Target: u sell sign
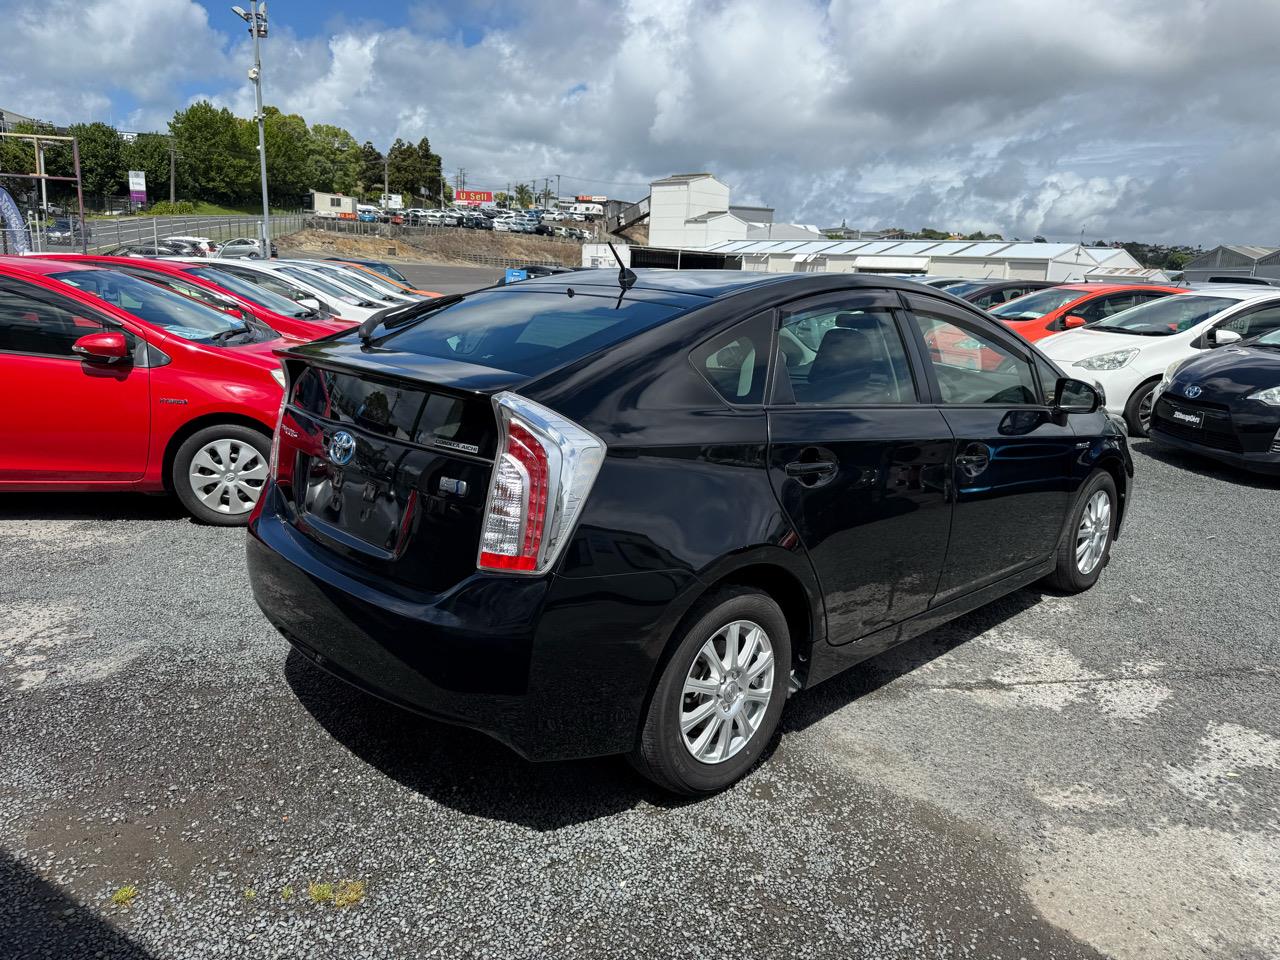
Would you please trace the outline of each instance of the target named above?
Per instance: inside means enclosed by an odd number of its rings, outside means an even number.
[[[471,206],[479,206],[484,204],[493,202],[493,193],[488,191],[460,190],[455,192],[454,197],[455,202],[460,203],[464,203]]]
[[[130,170],[128,174],[130,197],[131,202],[141,205],[145,205],[146,201],[146,192],[145,171]]]

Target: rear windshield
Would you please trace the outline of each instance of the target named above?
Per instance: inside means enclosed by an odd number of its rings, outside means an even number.
[[[571,297],[562,292],[526,290],[481,291],[382,338],[385,345],[401,350],[460,361],[532,377],[626,339],[680,314],[684,308],[649,302],[579,294]]]

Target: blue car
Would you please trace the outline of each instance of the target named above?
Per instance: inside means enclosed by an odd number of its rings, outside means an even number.
[[[377,214],[366,211],[358,212],[357,218],[359,222],[372,222],[374,223],[379,222],[380,219]]]

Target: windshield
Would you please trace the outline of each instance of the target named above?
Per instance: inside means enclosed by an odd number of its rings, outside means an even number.
[[[1240,302],[1234,299],[1221,297],[1176,294],[1127,309],[1091,325],[1089,329],[1149,336],[1167,336],[1188,330],[1225,309]]]
[[[380,289],[360,277],[354,275],[354,271],[343,270],[338,268],[316,266],[309,268],[323,274],[335,282],[352,289],[369,299],[393,302],[398,302],[399,298],[393,294]]]
[[[522,291],[503,288],[468,295],[455,304],[440,308],[402,329],[393,329],[382,342],[394,341],[394,349],[451,359],[534,377],[636,334],[676,315],[684,308],[642,301],[619,301],[615,298],[579,294],[571,298],[560,292]],[[428,308],[430,301],[402,308],[410,313]]]
[[[991,314],[1005,320],[1026,320],[1037,319],[1060,308],[1065,305],[1086,295],[1086,291],[1060,288],[1052,288],[1022,296],[988,310]]]
[[[92,294],[147,322],[164,329],[167,333],[196,342],[210,342],[236,332],[247,332],[247,326],[222,312],[195,302],[155,284],[112,270],[96,269],[50,274],[52,278]]]
[[[308,271],[293,267],[280,267],[280,272],[292,278],[321,291],[330,296],[351,304],[360,303],[359,298],[349,291],[327,280]]]
[[[300,318],[308,316],[311,312],[286,298],[222,270],[211,268],[200,267],[187,271],[197,277],[213,283],[258,306],[287,317]]]

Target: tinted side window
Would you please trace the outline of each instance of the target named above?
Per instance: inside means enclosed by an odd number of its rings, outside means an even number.
[[[829,303],[819,307],[783,313],[779,336],[779,352],[785,374],[795,402],[839,405],[916,403],[917,395],[905,347],[892,311],[884,307],[845,307]]]
[[[702,344],[691,353],[691,362],[725,400],[734,404],[760,404],[763,400],[772,330],[772,313],[765,313],[738,324]]]
[[[71,347],[80,337],[105,330],[105,325],[71,302],[50,294],[46,295],[17,284],[0,283],[0,351],[4,352],[75,358]]]
[[[1063,374],[1058,371],[1056,367],[1040,356],[1036,354],[1034,361],[1037,373],[1039,377],[1042,396],[1044,405],[1052,405],[1057,381]]]
[[[917,310],[912,316],[923,338],[944,402],[960,404],[990,403],[999,404],[1040,404],[1030,363],[972,326],[923,310]]]

